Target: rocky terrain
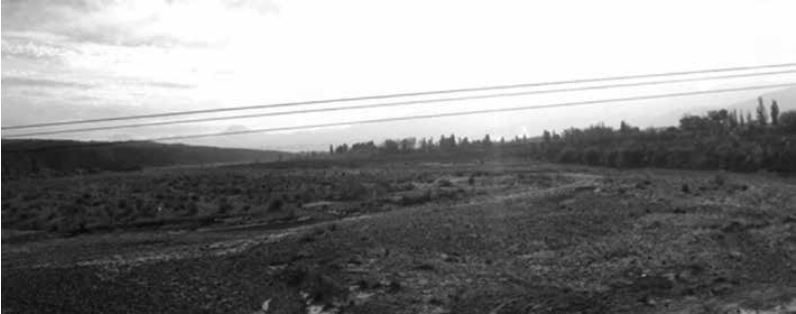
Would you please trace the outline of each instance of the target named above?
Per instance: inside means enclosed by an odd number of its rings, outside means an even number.
[[[203,224],[169,223],[129,227],[101,228],[71,235],[54,230],[27,231],[6,225],[6,200],[16,200],[11,188],[3,188],[2,309],[4,313],[517,313],[793,313],[796,306],[796,180],[771,175],[659,170],[617,170],[508,161],[413,164],[389,163],[359,167],[329,165],[315,169],[223,168],[179,174],[180,182],[194,182],[194,178],[209,178],[198,186],[220,186],[213,173],[224,173],[240,187],[257,186],[265,174],[304,183],[329,174],[353,176],[359,185],[352,197],[336,197],[346,185],[329,182],[328,188],[300,200],[285,195],[291,215],[243,215],[247,198],[231,195],[232,214]],[[191,188],[172,188],[176,196]],[[156,178],[175,178],[171,171]],[[130,177],[127,182],[150,179]]]

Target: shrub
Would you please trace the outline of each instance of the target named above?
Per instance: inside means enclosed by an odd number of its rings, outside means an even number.
[[[437,181],[437,185],[441,187],[448,187],[453,186],[453,184],[450,180],[446,179],[440,179]]]
[[[588,165],[600,165],[601,163],[601,156],[599,150],[595,148],[591,147],[587,149],[586,150],[582,156],[583,158],[583,163],[587,164]]]
[[[228,213],[234,209],[234,206],[229,202],[228,198],[224,197],[220,200],[217,211],[218,214],[224,214]]]
[[[636,167],[640,167],[644,165],[644,151],[640,149],[627,148],[621,151],[619,158],[620,162],[618,163],[623,167],[629,167],[631,168]]]
[[[557,158],[559,162],[566,163],[575,163],[579,161],[579,152],[574,149],[570,148],[565,148],[559,153]]]
[[[778,123],[778,127],[787,132],[792,134],[796,134],[796,111],[792,110],[780,114]]]
[[[360,183],[351,180],[347,180],[340,184],[335,187],[336,191],[336,199],[341,201],[356,200],[362,198],[368,194],[368,191],[366,187]]]
[[[726,182],[726,176],[724,173],[720,173],[715,175],[712,181],[713,181],[713,183],[719,186],[723,186]]]
[[[268,203],[266,207],[266,211],[269,212],[277,212],[281,211],[284,207],[284,201],[282,197],[280,196],[276,196],[272,198],[271,198]]]
[[[185,211],[184,216],[187,217],[191,217],[197,215],[197,214],[199,210],[197,203],[193,201],[190,201],[185,208]]]

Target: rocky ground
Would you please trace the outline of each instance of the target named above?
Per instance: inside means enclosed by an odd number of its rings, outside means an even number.
[[[796,313],[796,181],[771,175],[654,170],[616,170],[517,163],[466,164],[446,165],[450,171],[434,172],[443,190],[463,191],[465,197],[398,207],[385,211],[370,211],[321,222],[311,221],[282,228],[225,228],[218,226],[195,230],[123,231],[27,241],[6,241],[2,247],[2,312],[9,313],[522,313]],[[414,197],[409,193],[392,195],[397,202]]]

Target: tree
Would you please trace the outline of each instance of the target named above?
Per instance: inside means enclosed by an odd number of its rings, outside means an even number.
[[[757,120],[758,124],[763,126],[767,125],[768,120],[767,113],[762,97],[758,97],[757,117]]]
[[[389,154],[397,153],[399,150],[400,145],[399,142],[391,139],[386,139],[388,140],[385,140],[382,146],[383,147],[383,151]]]
[[[771,111],[771,124],[773,125],[777,125],[779,121],[779,107],[776,100],[773,100],[771,106],[770,113]]]
[[[711,123],[711,130],[715,132],[723,130],[727,128],[730,123],[729,122],[730,118],[727,110],[723,109],[716,111],[708,111],[708,118]]]
[[[684,115],[680,120],[680,124],[679,128],[682,130],[696,132],[702,132],[706,131],[710,129],[710,121],[706,118],[698,116],[692,115]]]
[[[378,149],[377,148],[373,141],[369,141],[367,142],[355,143],[351,145],[350,150],[351,152],[356,153],[370,153],[374,152]]]
[[[456,139],[454,134],[450,134],[452,135],[449,137],[445,137],[445,135],[441,135],[440,138],[439,142],[439,146],[441,150],[450,150],[455,148],[456,146]]]
[[[544,144],[545,143],[550,143],[551,139],[551,134],[548,130],[544,130],[542,136]]]
[[[426,141],[426,149],[429,151],[433,150],[435,147],[435,145],[433,137],[429,137]]]
[[[416,146],[417,140],[413,137],[408,137],[410,138],[405,138],[400,141],[400,150],[403,152],[408,152],[414,150]]]
[[[627,135],[637,133],[641,130],[637,127],[632,126],[628,123],[624,121],[621,121],[620,126],[619,132],[622,134]]]
[[[424,137],[424,138],[421,139],[420,143],[420,147],[421,151],[425,152],[429,152],[432,148],[433,143],[429,140]]]
[[[796,133],[796,111],[791,110],[783,113],[779,115],[778,122],[778,127],[790,133]]]

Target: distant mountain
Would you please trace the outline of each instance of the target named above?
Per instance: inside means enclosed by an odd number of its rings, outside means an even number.
[[[291,154],[286,152],[184,145],[180,144],[164,144],[140,141],[114,142],[87,142],[64,140],[3,140],[2,141],[2,180],[32,176],[54,176],[74,174],[79,172],[124,171],[136,170],[151,167],[229,163],[274,161]]]

